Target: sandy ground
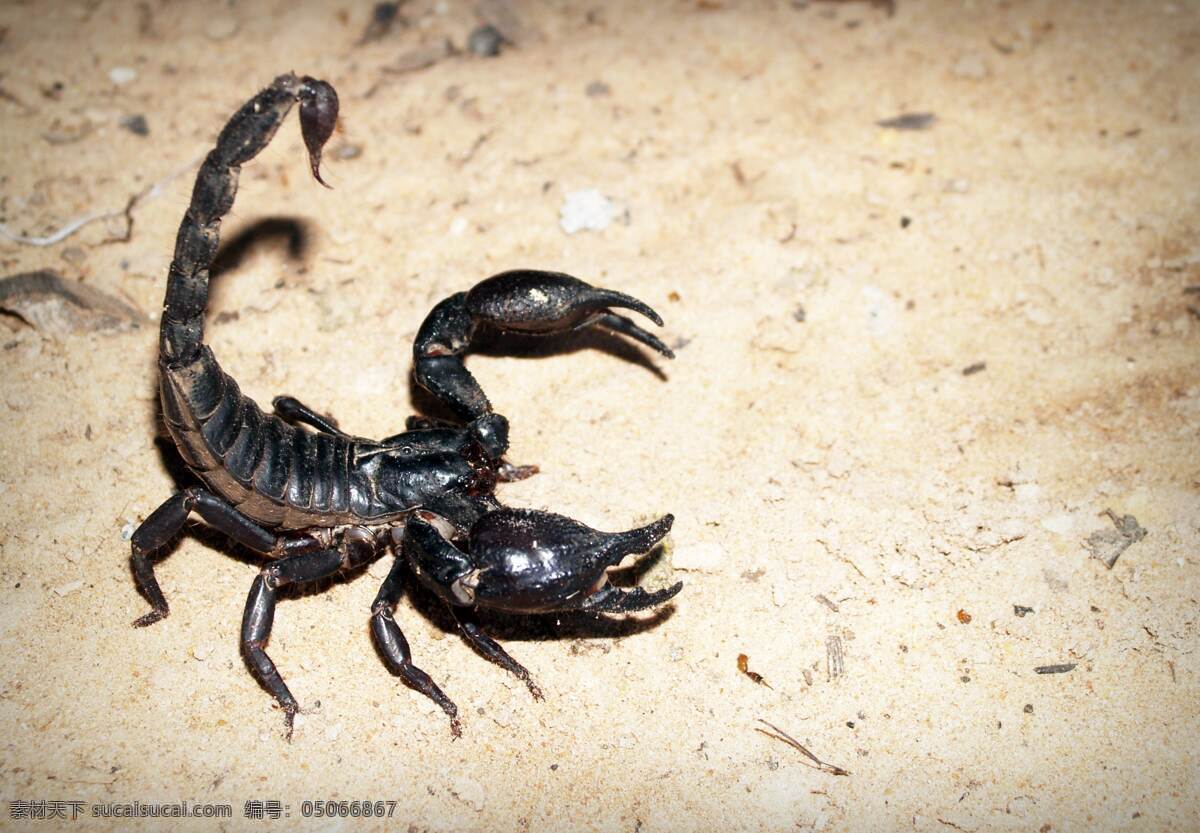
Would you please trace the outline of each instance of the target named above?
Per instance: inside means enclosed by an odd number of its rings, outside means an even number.
[[[229,803],[228,821],[79,820],[68,829],[749,830],[1198,830],[1200,510],[1200,297],[1185,291],[1200,282],[1200,3],[996,2],[866,4],[693,2],[516,4],[501,25],[518,43],[492,59],[461,52],[479,12],[464,0],[407,4],[404,24],[362,44],[369,5],[148,3],[7,3],[0,11],[3,275],[46,268],[125,301],[142,323],[126,330],[85,315],[0,320],[0,628],[3,634],[0,763],[5,829],[51,829],[13,816],[28,802],[189,802]],[[367,611],[388,564],[280,606],[270,650],[308,712],[287,744],[280,715],[239,658],[237,624],[257,564],[211,536],[187,536],[158,569],[174,612],[147,631],[128,626],[146,607],[128,571],[128,532],[177,487],[171,455],[156,443],[154,355],[166,267],[197,163],[232,110],[287,69],[327,78],[342,92],[342,131],[329,146],[326,192],[308,178],[294,119],[243,174],[209,320],[209,341],[244,389],[263,403],[285,391],[334,414],[356,434],[391,434],[413,409],[408,346],[424,314],[439,298],[516,265],[560,270],[637,295],[662,311],[674,363],[595,338],[470,363],[513,431],[513,460],[541,464],[541,475],[501,490],[510,505],[550,508],[612,530],[670,510],[678,519],[669,545],[641,580],[687,584],[664,615],[624,626],[569,619],[496,626],[548,693],[545,703],[470,651],[426,598],[397,610],[418,661],[463,709],[465,737],[453,743],[442,715],[384,670],[370,642]],[[612,202],[608,227],[566,234],[560,214],[570,195],[590,188]],[[1088,551],[1089,535],[1115,529],[1107,509],[1146,530],[1109,569]],[[393,819],[304,819],[305,801],[393,801]],[[43,236],[92,213],[108,214],[46,246],[11,240]],[[246,818],[251,801],[280,801],[291,822]],[[878,121],[922,111],[936,118],[922,130],[887,129]],[[763,732],[762,718],[788,733],[830,768]],[[765,685],[738,671],[740,653]]]

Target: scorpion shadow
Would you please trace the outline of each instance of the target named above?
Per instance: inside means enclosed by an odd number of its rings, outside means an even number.
[[[304,260],[309,250],[312,237],[310,224],[302,219],[289,216],[270,216],[253,222],[233,237],[221,244],[210,268],[210,281],[216,280],[239,267],[253,250],[264,247],[276,241],[283,242],[287,260]]]
[[[647,616],[611,618],[583,612],[558,612],[542,614],[510,614],[478,608],[474,614],[492,636],[513,641],[546,641],[621,638],[657,627],[675,614],[674,605],[668,605]],[[508,358],[535,359],[594,349],[641,367],[665,381],[666,375],[643,350],[611,333],[588,329],[547,336],[502,333],[487,326],[471,353]],[[236,271],[254,251],[265,247],[282,248],[288,261],[305,261],[313,237],[308,222],[291,216],[270,216],[252,223],[221,245],[210,270],[214,298],[223,276]],[[157,434],[155,444],[160,462],[179,488],[204,485],[184,462],[165,428],[158,392],[157,366],[147,377],[152,380],[152,400]],[[445,633],[456,633],[459,628],[446,604],[409,574],[405,587],[407,597],[416,611]],[[206,547],[256,568],[267,562],[263,557],[196,519],[188,521],[187,532]],[[664,557],[661,544],[629,566],[610,571],[613,586],[633,586]],[[421,415],[454,420],[453,414],[417,383],[410,372],[408,378],[412,405]],[[333,584],[352,581],[368,570],[367,564],[353,570],[325,580],[280,589],[283,599],[320,594]],[[181,536],[157,554],[155,561],[167,558],[177,547]],[[364,614],[363,629],[369,629],[368,616]]]

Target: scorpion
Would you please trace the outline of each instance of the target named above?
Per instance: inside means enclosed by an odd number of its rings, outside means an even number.
[[[612,308],[634,310],[661,326],[657,312],[633,297],[556,272],[522,270],[500,273],[437,303],[417,331],[413,348],[415,381],[453,414],[454,419],[409,416],[404,432],[377,441],[341,432],[334,420],[288,396],[275,397],[271,414],[263,411],[220,366],[202,334],[221,221],[233,206],[241,167],[265,148],[295,103],[312,175],[321,185],[320,156],[338,121],[339,99],[330,83],[288,73],[255,95],[230,118],[198,171],[188,207],[180,225],[168,274],[159,340],[159,392],[163,421],[183,461],[203,485],[181,489],[150,514],[131,536],[131,569],[139,590],[152,607],[133,626],[146,627],[166,617],[170,609],[154,573],[154,555],[182,530],[193,512],[211,527],[265,559],[250,589],[241,625],[240,645],[246,664],[283,711],[289,741],[300,706],[266,650],[280,591],[355,571],[390,553],[395,559],[370,608],[370,630],[386,666],[408,686],[434,701],[449,718],[453,738],[462,735],[457,706],[425,672],[413,663],[409,644],[393,616],[407,571],[449,607],[464,638],[480,654],[522,680],[536,701],[544,695],[527,670],[481,628],[477,608],[525,615],[566,610],[618,614],[656,607],[679,593],[682,582],[653,592],[610,585],[606,571],[627,556],[648,553],[670,532],[672,515],[626,532],[606,533],[552,512],[503,507],[493,494],[498,483],[528,478],[537,468],[507,462],[509,421],[495,410],[462,359],[482,330],[545,336],[594,327],[630,338],[671,359],[674,354],[661,340]]]

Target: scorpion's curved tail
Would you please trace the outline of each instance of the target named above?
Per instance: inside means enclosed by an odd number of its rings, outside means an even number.
[[[189,206],[179,228],[169,273],[160,333],[160,360],[168,366],[179,367],[195,360],[203,345],[203,321],[209,294],[209,272],[218,247],[220,221],[233,205],[241,165],[255,157],[269,142],[294,104],[299,101],[301,127],[314,177],[324,185],[319,173],[321,149],[332,133],[337,120],[338,98],[331,84],[289,73],[278,78],[239,109],[222,131],[213,150],[207,156],[198,173]]]

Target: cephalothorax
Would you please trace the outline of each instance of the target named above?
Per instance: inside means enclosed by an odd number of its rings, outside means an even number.
[[[210,268],[217,251],[220,221],[233,205],[240,168],[264,148],[296,102],[313,175],[320,182],[320,154],[337,121],[338,99],[329,83],[287,74],[256,95],[229,120],[200,169],[177,239],[169,274],[160,335],[160,395],[165,424],[186,464],[205,485],[177,492],[145,520],[132,536],[132,568],[139,588],[153,608],[133,624],[145,627],[167,616],[169,607],[154,575],[151,555],[180,531],[192,511],[231,538],[270,559],[253,582],[242,621],[241,644],[248,665],[284,710],[289,737],[298,705],[266,651],[279,589],[351,571],[392,551],[397,557],[371,608],[371,630],[389,669],[445,710],[455,736],[460,733],[456,706],[423,671],[412,664],[409,646],[392,616],[407,569],[451,607],[464,635],[476,650],[523,680],[536,699],[543,696],[527,671],[482,631],[470,612],[477,607],[515,612],[582,611],[619,613],[647,609],[674,597],[681,583],[655,592],[611,587],[605,571],[627,555],[648,552],[669,532],[672,516],[624,533],[601,533],[558,514],[502,507],[493,494],[496,483],[528,477],[535,469],[507,463],[508,423],[493,408],[462,360],[478,328],[546,335],[594,326],[627,336],[671,358],[673,353],[657,338],[611,308],[630,308],[662,325],[655,311],[636,299],[557,273],[518,270],[497,275],[440,302],[427,316],[414,342],[414,378],[454,413],[457,423],[410,416],[406,432],[378,441],[347,435],[331,420],[289,397],[276,397],[273,413],[264,413],[221,368],[202,338]]]

